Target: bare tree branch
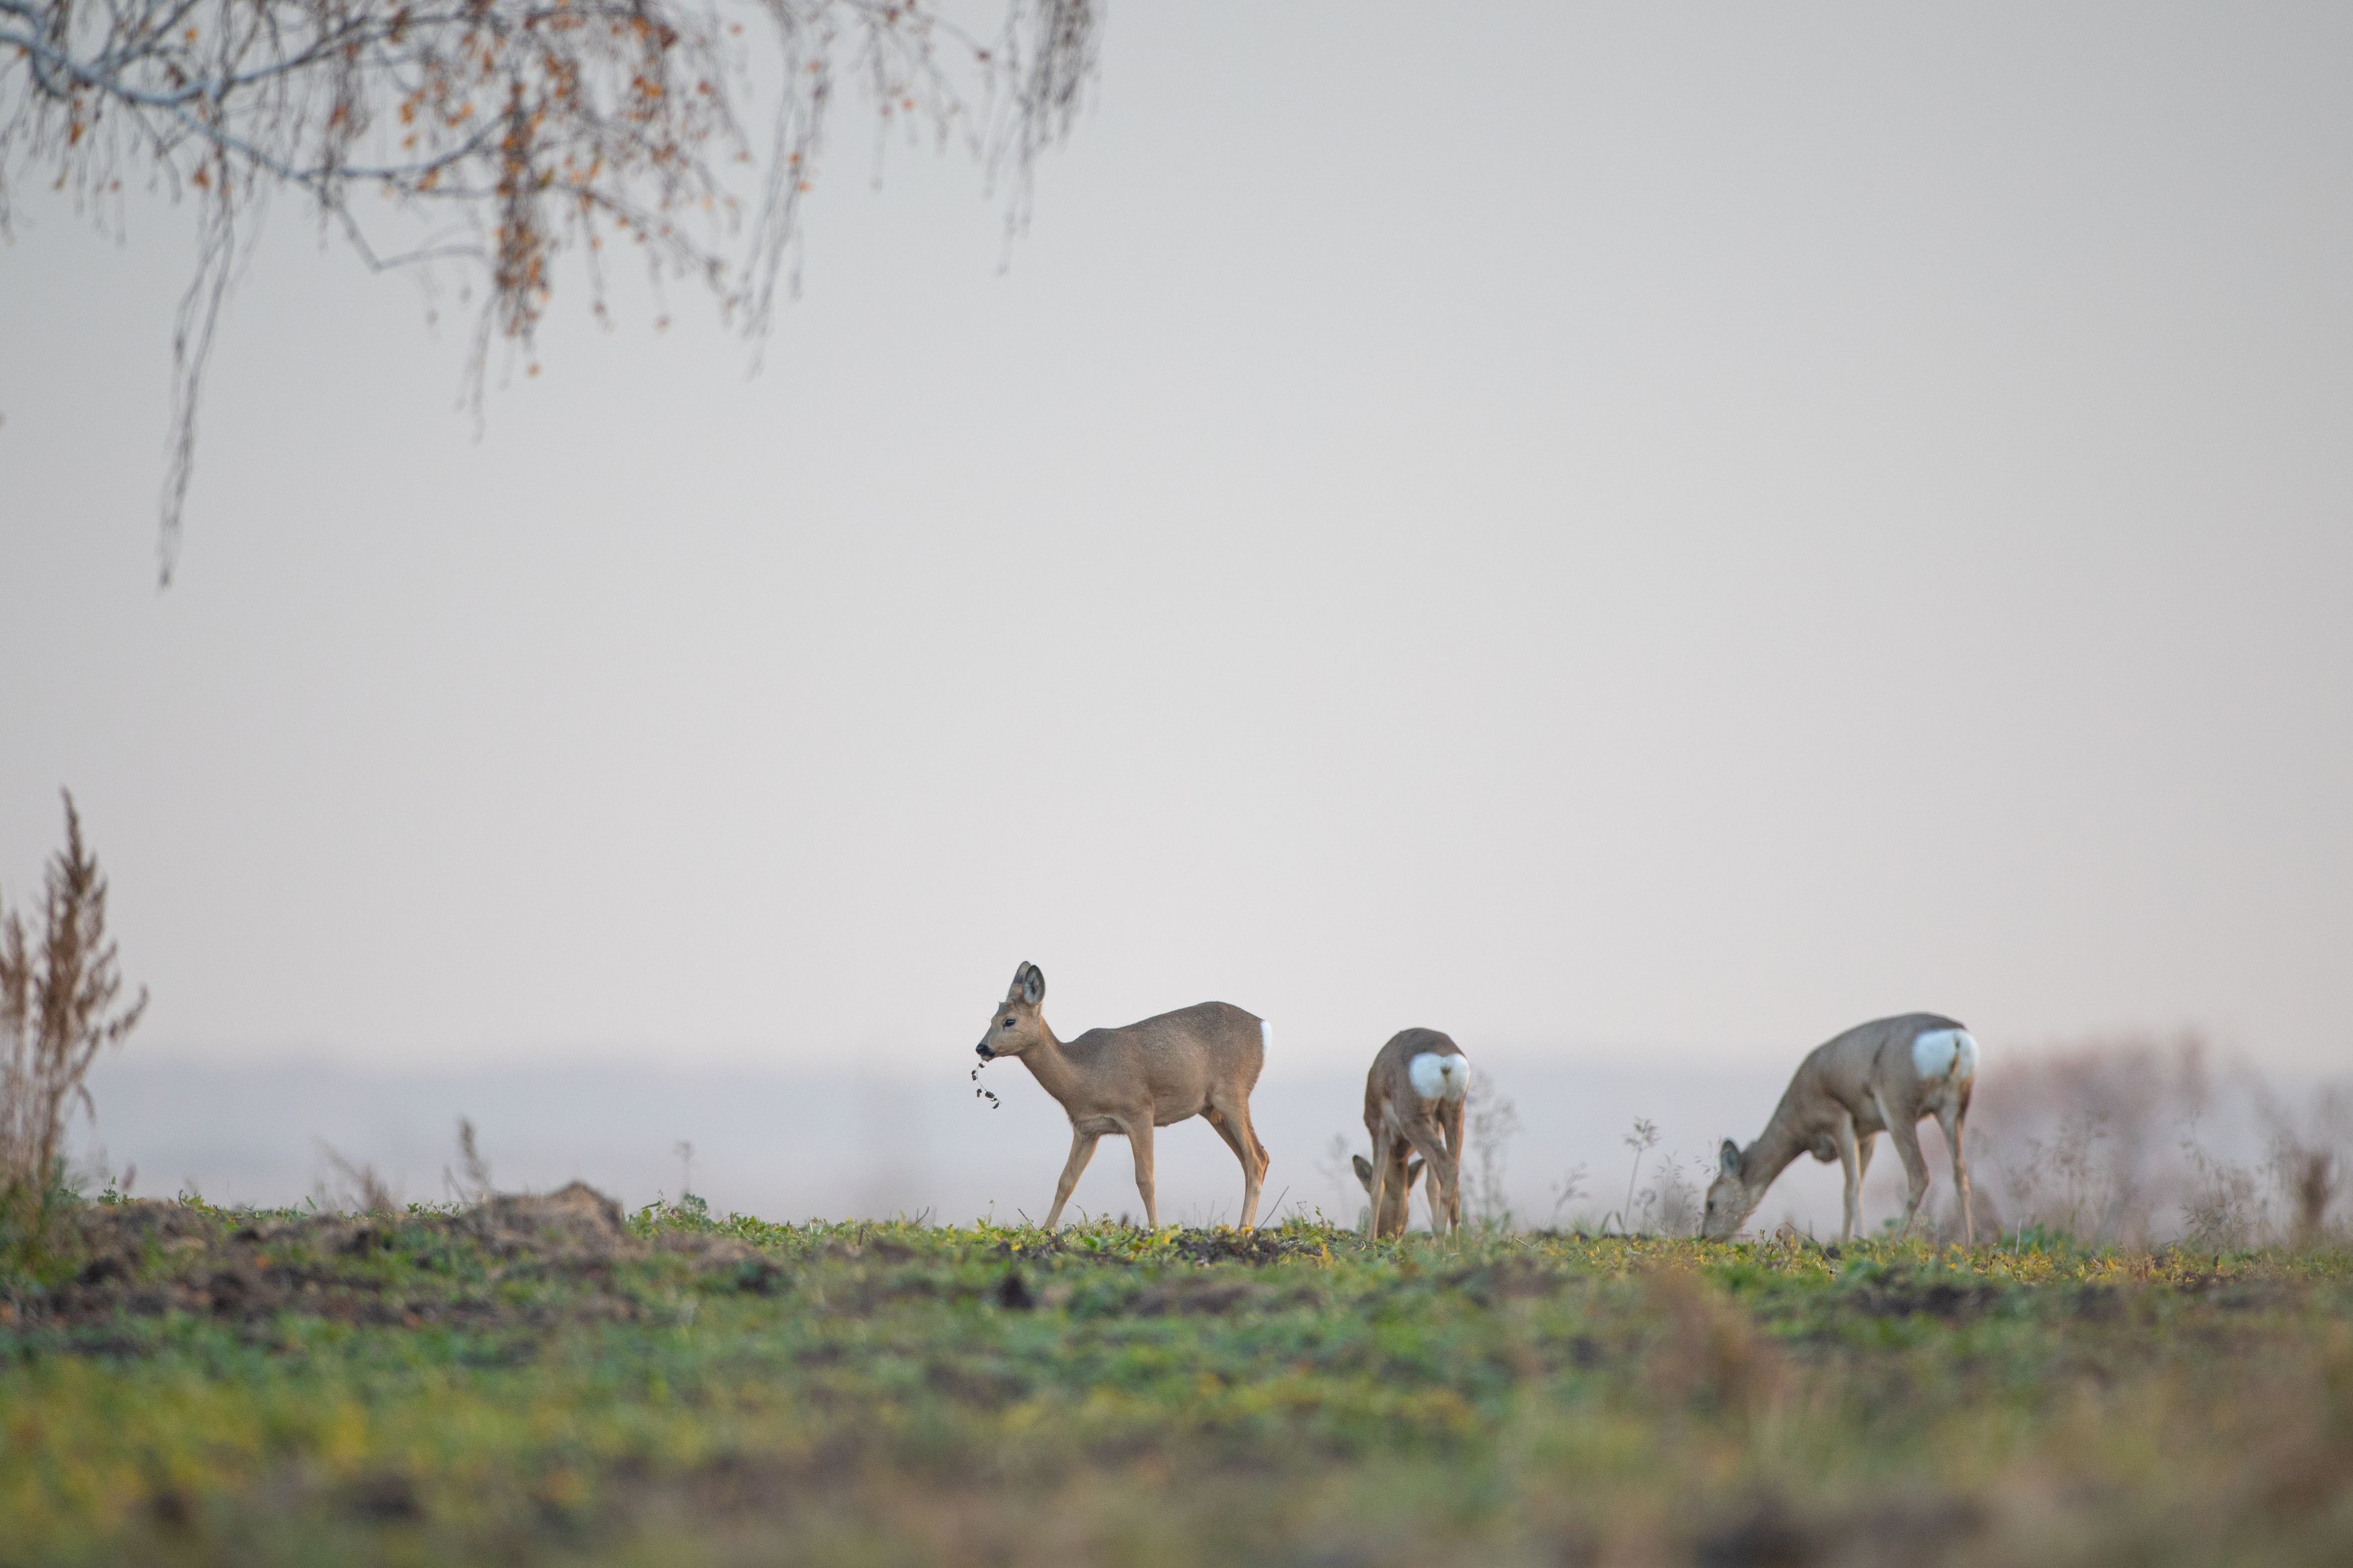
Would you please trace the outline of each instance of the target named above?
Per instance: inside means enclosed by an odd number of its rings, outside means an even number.
[[[249,243],[271,192],[292,192],[374,268],[456,267],[483,285],[466,375],[477,411],[492,342],[502,337],[528,352],[554,289],[554,260],[566,250],[583,254],[593,313],[606,316],[601,251],[618,239],[636,246],[655,279],[691,279],[755,344],[770,328],[778,284],[794,289],[801,215],[839,83],[851,81],[884,123],[912,118],[944,147],[957,138],[1007,192],[1008,235],[1026,224],[1035,161],[1067,132],[1095,60],[1101,0],[1001,0],[996,34],[987,40],[913,0],[0,0],[0,238],[9,232],[13,181],[40,176],[101,222],[119,213],[126,177],[198,205],[197,262],[174,322],[173,429],[161,508],[161,575],[170,581],[192,472],[203,379],[241,241]],[[756,153],[736,106],[774,94],[770,132]],[[740,40],[749,19],[775,36],[776,80]],[[372,191],[382,202],[364,217],[355,197]]]

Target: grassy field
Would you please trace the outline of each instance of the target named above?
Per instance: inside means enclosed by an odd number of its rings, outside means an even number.
[[[0,1299],[0,1563],[2340,1563],[2353,1560],[2353,1253],[2113,1253],[2031,1237],[1968,1254],[1886,1242],[1847,1248],[1522,1235],[1380,1246],[1305,1222],[1260,1233],[770,1225],[673,1210],[625,1218],[582,1190],[564,1197],[368,1217],[136,1203],[82,1207],[58,1256]]]

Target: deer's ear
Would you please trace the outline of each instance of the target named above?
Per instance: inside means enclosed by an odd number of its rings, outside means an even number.
[[[1039,1005],[1045,994],[1046,983],[1041,970],[1035,965],[1025,963],[1020,979],[1022,1000],[1033,1006]]]
[[[1727,1138],[1722,1143],[1719,1150],[1719,1171],[1722,1175],[1727,1177],[1737,1177],[1740,1172],[1741,1161],[1741,1152],[1737,1145]]]
[[[1412,1188],[1418,1177],[1421,1174],[1424,1168],[1424,1163],[1419,1157],[1409,1162],[1405,1173],[1405,1185],[1409,1191]]]
[[[1369,1193],[1371,1185],[1373,1173],[1373,1168],[1365,1156],[1359,1154],[1352,1157],[1352,1164],[1356,1176]]]

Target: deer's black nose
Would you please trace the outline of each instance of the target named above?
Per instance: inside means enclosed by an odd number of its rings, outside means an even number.
[[[982,1060],[986,1061],[993,1059],[995,1054],[986,1040],[976,1046],[976,1053]]]

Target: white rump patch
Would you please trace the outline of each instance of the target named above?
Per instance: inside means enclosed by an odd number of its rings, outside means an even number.
[[[1409,1077],[1417,1093],[1423,1100],[1461,1100],[1467,1092],[1469,1075],[1468,1058],[1459,1054],[1421,1053],[1412,1058],[1409,1064]]]
[[[1270,1026],[1264,1019],[1261,1019],[1260,1024],[1261,1038],[1262,1054],[1271,1044],[1271,1033]]]
[[[1955,1027],[1925,1032],[1915,1037],[1911,1049],[1916,1074],[1923,1082],[1939,1082],[1948,1079],[1960,1082],[1972,1081],[1977,1068],[1978,1051],[1977,1042],[1965,1031]]]

